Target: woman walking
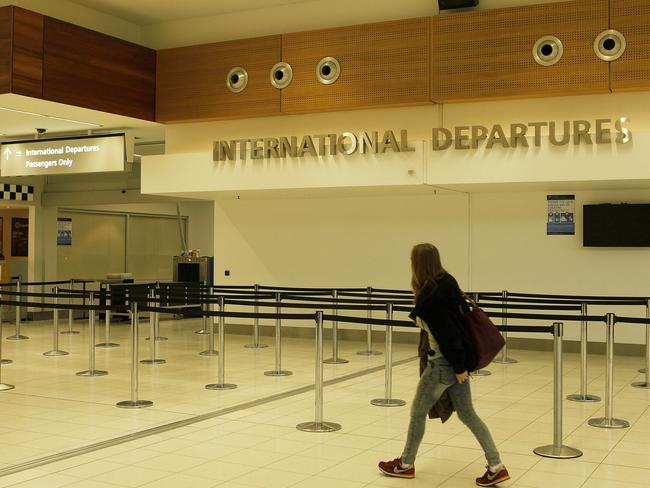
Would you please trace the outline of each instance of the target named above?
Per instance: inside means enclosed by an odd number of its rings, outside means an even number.
[[[390,477],[415,478],[415,456],[424,435],[427,413],[443,396],[448,399],[461,420],[472,432],[483,449],[487,460],[487,471],[475,481],[478,486],[493,486],[511,478],[500,457],[488,428],[475,412],[472,404],[468,372],[475,369],[477,361],[473,346],[469,337],[466,333],[462,315],[468,308],[455,278],[443,269],[438,248],[428,243],[415,245],[411,253],[412,280],[411,284],[415,297],[415,306],[410,316],[427,335],[429,341],[428,364],[421,376],[412,404],[406,444],[401,456],[393,460],[379,463],[379,470]]]

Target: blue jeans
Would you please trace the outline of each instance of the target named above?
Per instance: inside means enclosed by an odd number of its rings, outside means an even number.
[[[411,408],[409,425],[406,443],[401,459],[404,463],[413,464],[420,444],[424,436],[425,424],[429,411],[446,390],[460,420],[470,429],[483,449],[489,466],[495,466],[501,463],[500,457],[491,435],[486,425],[478,416],[473,407],[471,399],[470,382],[459,384],[456,379],[453,369],[446,359],[440,357],[431,361],[421,376]]]

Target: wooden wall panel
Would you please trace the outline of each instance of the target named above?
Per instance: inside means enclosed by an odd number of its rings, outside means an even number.
[[[44,30],[44,56],[43,97],[49,100],[153,121],[155,110],[155,73],[156,51],[100,33],[51,18],[46,16]]]
[[[429,90],[429,62],[430,18],[420,18],[282,35],[282,59],[292,65],[294,77],[293,83],[282,91],[282,111],[286,113],[300,113],[360,109],[374,107],[423,104],[430,103]],[[332,56],[341,63],[341,75],[333,85],[323,85],[316,79],[316,68],[319,61],[326,56]]]
[[[491,99],[574,95],[609,92],[609,66],[594,55],[592,42],[600,32],[608,28],[608,0],[578,0],[556,3],[501,9],[453,13],[432,17],[431,94],[435,102],[449,102]],[[555,35],[564,44],[564,55],[558,63],[549,67],[540,66],[533,60],[532,49],[536,40],[545,35]]]
[[[646,0],[611,0],[611,15],[610,26],[623,34],[626,39],[626,50],[620,59],[611,62],[611,81],[612,91],[627,91],[646,90],[650,89],[650,2]]]
[[[43,90],[42,84],[43,78],[43,38],[44,16],[18,7],[14,7],[13,67],[12,78],[12,92],[17,94],[34,97],[42,98]]]
[[[11,89],[11,64],[13,25],[13,7],[10,6],[0,7],[0,93],[8,93]]]
[[[276,115],[280,114],[280,91],[270,85],[270,71],[273,65],[279,61],[281,56],[281,36],[276,36],[265,37],[162,50],[158,51],[157,70],[157,105],[156,120],[166,122],[176,122],[196,120],[211,120]],[[229,71],[239,65],[248,71],[248,85],[241,93],[233,93],[226,87],[226,77]]]

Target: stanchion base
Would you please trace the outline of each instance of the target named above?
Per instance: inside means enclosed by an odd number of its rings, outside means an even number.
[[[163,359],[145,359],[140,361],[141,364],[151,365],[160,364],[165,364],[167,360]]]
[[[68,355],[69,353],[65,351],[59,350],[53,350],[43,353],[44,356],[61,356]]]
[[[0,364],[12,364],[13,362],[13,360],[7,359],[0,359]]]
[[[67,330],[65,331],[61,331],[60,334],[80,334],[80,331],[72,330],[73,331]]]
[[[123,401],[116,403],[116,407],[121,408],[129,409],[142,408],[149,407],[153,405],[153,401],[144,400],[140,400],[134,401],[128,400],[130,401]]]
[[[406,401],[398,399],[392,399],[382,398],[380,399],[373,399],[370,403],[375,406],[388,407],[395,407],[402,406],[406,405]]]
[[[209,334],[209,331],[202,329],[194,332],[196,333],[194,334]]]
[[[30,338],[28,336],[20,335],[13,335],[5,338],[8,340],[26,340]]]
[[[211,384],[205,385],[205,388],[211,390],[227,390],[234,389],[238,388],[236,384],[230,384],[225,383],[221,384]]]
[[[89,377],[94,376],[104,376],[108,374],[108,372],[107,371],[97,370],[85,370],[87,371],[77,372],[76,375],[79,376]]]
[[[157,336],[156,339],[156,341],[167,341],[168,339],[167,337],[161,336]],[[148,337],[144,339],[148,341],[150,340],[150,337]]]
[[[356,353],[357,355],[368,356],[375,356],[382,355],[383,353],[379,351],[369,350],[365,350],[367,351],[360,351]]]
[[[574,448],[563,445],[559,447],[552,445],[547,445],[545,446],[537,447],[532,451],[536,454],[543,457],[559,459],[568,459],[575,458],[579,457],[583,455],[582,451]]]
[[[519,362],[515,359],[511,359],[513,358],[505,357],[507,358],[501,358],[493,360],[493,363],[498,364],[506,364],[504,365],[511,364],[515,364]]]
[[[492,373],[488,370],[480,369],[482,370],[477,370],[471,373],[471,376],[481,377],[484,376],[490,376]]]
[[[614,429],[619,429],[628,428],[630,425],[628,421],[620,419],[612,418],[607,418],[604,417],[600,418],[594,418],[589,420],[588,423],[591,426],[599,428]]]
[[[199,353],[199,355],[206,356],[216,356],[218,355],[218,351],[213,351],[207,350]]]
[[[316,422],[312,421],[310,422],[306,422],[296,425],[297,429],[304,432],[334,432],[342,429],[340,424],[329,422]]]
[[[13,385],[4,383],[0,383],[0,391],[5,391],[14,389],[16,387]]]
[[[99,348],[111,348],[118,347],[121,345],[116,343],[112,343],[108,342],[110,343],[102,343],[96,344],[96,347]]]
[[[579,394],[571,394],[566,397],[567,400],[575,402],[600,402],[601,398],[600,397],[596,395],[586,394],[585,395]]]
[[[275,376],[277,377],[294,375],[292,371],[281,370],[279,371],[265,371],[264,374],[266,376]]]
[[[256,344],[252,343],[244,346],[246,348],[266,348],[269,346],[266,344],[261,344],[263,343]]]
[[[640,373],[646,373],[646,368],[641,368],[637,371]]]
[[[339,358],[330,358],[328,359],[323,360],[324,365],[325,364],[344,364],[349,363],[349,361],[345,359]]]
[[[631,386],[637,388],[650,389],[650,383],[643,381],[639,382],[635,382],[631,384]]]

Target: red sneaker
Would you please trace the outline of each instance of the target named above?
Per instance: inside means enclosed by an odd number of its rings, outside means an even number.
[[[486,467],[487,469],[485,473],[482,477],[476,479],[476,485],[483,487],[488,487],[493,486],[510,479],[510,475],[504,466],[495,473],[490,471],[489,467]]]
[[[401,458],[397,458],[390,461],[383,462],[379,462],[378,466],[380,471],[384,474],[389,476],[402,478],[406,478],[411,479],[415,477],[415,469],[414,465],[408,468],[407,468],[402,465]]]

